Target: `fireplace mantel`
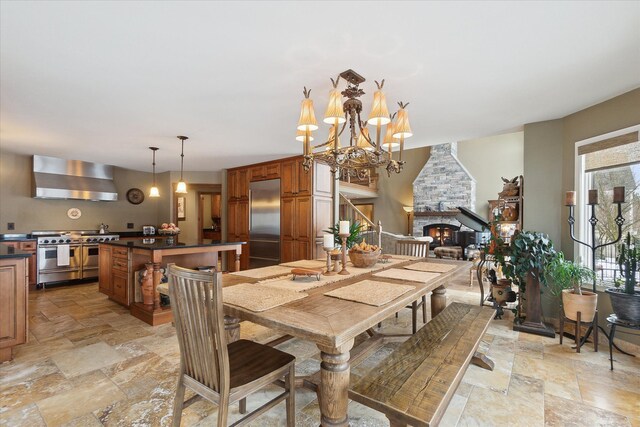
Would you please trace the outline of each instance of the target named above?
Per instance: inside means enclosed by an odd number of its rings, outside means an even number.
[[[441,217],[456,216],[461,211],[457,210],[450,210],[446,211],[415,211],[414,214],[415,217]]]

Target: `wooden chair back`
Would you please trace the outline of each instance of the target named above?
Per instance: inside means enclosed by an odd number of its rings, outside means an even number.
[[[399,240],[396,244],[396,254],[401,255],[405,255],[419,257],[427,257],[429,249],[429,241],[411,240]]]
[[[224,319],[222,299],[222,272],[201,272],[172,265],[168,265],[169,292],[176,330],[179,343],[181,363],[181,371],[187,376],[220,394],[229,394],[230,372],[226,339],[224,325]]]

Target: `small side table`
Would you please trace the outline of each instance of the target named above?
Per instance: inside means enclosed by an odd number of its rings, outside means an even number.
[[[616,315],[613,314],[606,318],[611,330],[609,338],[609,348],[610,356],[611,370],[613,370],[613,363],[612,352],[614,344],[614,339],[616,327],[621,327],[636,330],[640,330],[640,325],[635,325],[618,319]],[[622,353],[635,357],[635,355],[625,352],[621,350],[616,346]]]

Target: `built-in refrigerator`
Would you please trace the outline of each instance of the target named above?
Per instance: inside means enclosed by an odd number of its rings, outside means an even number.
[[[251,182],[249,189],[249,223],[250,245],[249,269],[279,264],[280,260],[280,179]]]

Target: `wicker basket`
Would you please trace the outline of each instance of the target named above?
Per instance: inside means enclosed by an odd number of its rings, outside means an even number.
[[[364,252],[356,250],[349,250],[349,257],[352,263],[355,267],[366,268],[371,267],[376,264],[381,254],[381,250],[374,251],[368,252]]]

